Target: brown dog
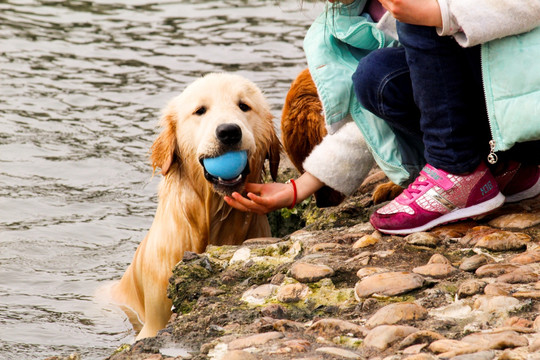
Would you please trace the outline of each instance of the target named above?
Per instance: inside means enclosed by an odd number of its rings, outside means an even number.
[[[281,122],[281,129],[283,146],[292,163],[300,173],[304,172],[302,165],[305,159],[317,144],[319,144],[327,133],[322,105],[318,96],[317,90],[308,69],[304,69],[292,83],[284,104]],[[315,193],[316,202],[318,207],[336,206],[344,200],[343,194],[326,186]],[[402,188],[391,181],[378,186],[374,191],[373,200],[375,204],[390,200],[401,193]]]
[[[132,262],[119,282],[112,286],[111,293],[114,301],[135,312],[144,325],[136,339],[153,336],[167,324],[171,314],[171,302],[167,297],[167,286],[173,267],[182,259],[184,251],[203,252],[208,244],[239,244],[249,238],[270,236],[270,229],[266,216],[242,212],[230,207],[224,202],[222,195],[243,190],[245,182],[261,182],[265,159],[269,159],[271,176],[276,178],[281,146],[275,132],[269,107],[260,90],[253,83],[242,77],[229,74],[210,74],[189,85],[182,94],[172,100],[164,112],[161,121],[162,131],[153,144],[151,156],[154,170],[159,166],[163,175],[159,190],[159,200],[154,220],[149,232],[136,251]],[[239,177],[231,180],[225,180],[211,176],[202,165],[205,157],[216,157],[228,151],[246,150],[248,155],[248,165]]]

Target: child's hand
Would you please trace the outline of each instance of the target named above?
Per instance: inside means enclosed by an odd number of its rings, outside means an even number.
[[[247,192],[247,197],[244,197],[240,194],[236,192],[231,195],[231,197],[225,195],[224,199],[228,205],[242,211],[253,212],[259,214],[265,214],[272,211],[289,206],[292,204],[294,197],[294,191],[292,185],[280,183],[267,183],[263,184],[247,183],[245,188]]]
[[[437,0],[379,0],[383,7],[387,9],[398,21],[415,25],[431,26],[436,27],[442,27],[442,20],[441,11]]]

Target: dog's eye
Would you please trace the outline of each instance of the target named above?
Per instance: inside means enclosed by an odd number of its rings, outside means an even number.
[[[239,105],[239,107],[243,112],[247,112],[247,111],[251,110],[251,107],[243,102],[239,102],[238,107]]]
[[[195,114],[201,116],[199,115],[203,115],[205,114],[207,110],[206,107],[202,106],[198,108],[194,113]]]

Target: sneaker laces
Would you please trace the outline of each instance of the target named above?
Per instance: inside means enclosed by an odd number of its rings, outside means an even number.
[[[403,194],[409,199],[413,199],[419,195],[423,191],[425,187],[430,185],[431,184],[428,180],[428,179],[422,176],[419,176],[414,182],[410,184],[408,188],[403,191]]]

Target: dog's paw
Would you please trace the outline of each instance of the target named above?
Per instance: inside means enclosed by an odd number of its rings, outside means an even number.
[[[391,200],[398,196],[403,190],[402,186],[397,185],[391,181],[378,185],[373,192],[372,200],[374,204],[379,204],[386,201]]]

